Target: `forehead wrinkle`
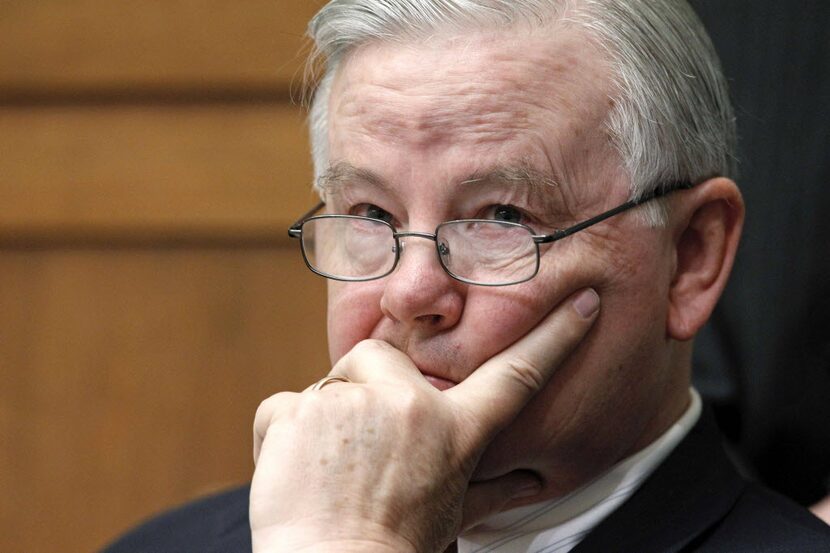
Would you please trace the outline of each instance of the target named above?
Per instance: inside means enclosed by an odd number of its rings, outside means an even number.
[[[491,47],[492,36],[468,41],[464,51],[450,54],[441,49],[400,46],[387,52],[379,44],[354,54],[341,70],[333,107],[350,131],[377,136],[400,143],[428,146],[452,139],[452,134],[457,133],[457,138],[480,142],[501,141],[520,130],[531,128],[544,112],[563,113],[552,100],[567,94],[559,88],[571,89],[569,70],[580,62],[577,54],[567,51],[552,57],[546,48],[517,47],[522,43],[516,36],[506,42],[512,46],[503,50]],[[437,58],[428,64],[423,61],[424,55]],[[427,75],[423,71],[427,65],[433,69]],[[407,71],[396,70],[401,66],[410,67]],[[467,49],[472,51],[470,59],[465,55]],[[367,64],[365,55],[373,61]],[[386,62],[392,63],[392,72]]]
[[[463,85],[432,88],[410,88],[389,93],[392,89],[375,84],[358,87],[343,95],[339,107],[340,115],[353,122],[350,132],[360,132],[394,141],[426,146],[449,141],[469,139],[475,141],[502,141],[514,135],[516,131],[529,128],[535,106],[528,103],[521,95],[504,91],[504,83],[471,83]]]

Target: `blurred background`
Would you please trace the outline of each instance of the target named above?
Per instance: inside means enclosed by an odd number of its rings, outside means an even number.
[[[300,85],[304,26],[322,2],[307,0],[192,0],[113,2],[102,0],[0,0],[0,491],[0,552],[93,551],[149,514],[218,488],[247,481],[252,473],[251,425],[258,402],[278,390],[299,390],[328,371],[324,317],[324,281],[305,270],[297,245],[287,239],[286,228],[314,203],[303,111],[291,101],[291,84]]]
[[[0,551],[93,551],[151,513],[251,478],[251,422],[258,402],[277,390],[299,390],[327,372],[323,280],[308,273],[286,227],[314,203],[303,110],[290,100],[300,92],[305,24],[323,0],[134,0],[0,0]],[[696,383],[714,407],[747,470],[806,504],[824,495],[830,470],[830,298],[828,125],[830,100],[830,5],[822,0],[775,1],[693,0],[720,50],[737,106],[741,134],[742,186],[749,208],[744,244],[726,298],[698,342]]]

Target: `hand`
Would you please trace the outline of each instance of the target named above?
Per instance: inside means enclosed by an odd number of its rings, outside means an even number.
[[[822,519],[825,523],[830,524],[830,494],[817,503],[810,507],[810,509],[818,518]]]
[[[593,290],[583,290],[561,304],[527,335],[482,365],[464,381],[443,393],[430,385],[407,356],[383,341],[367,340],[358,344],[336,364],[330,375],[347,377],[350,383],[333,383],[320,390],[277,394],[260,405],[254,423],[254,457],[256,465],[250,496],[250,517],[254,552],[313,551],[441,552],[461,530],[502,509],[509,499],[537,494],[541,484],[530,474],[513,473],[487,482],[471,484],[469,480],[482,453],[496,434],[510,423],[579,342],[596,319],[599,298]]]

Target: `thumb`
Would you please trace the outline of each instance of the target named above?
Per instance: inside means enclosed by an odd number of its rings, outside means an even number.
[[[539,478],[529,471],[513,471],[503,476],[485,481],[471,483],[465,496],[462,517],[462,531],[468,530],[492,515],[502,511],[511,500],[535,496],[542,490],[542,484]]]

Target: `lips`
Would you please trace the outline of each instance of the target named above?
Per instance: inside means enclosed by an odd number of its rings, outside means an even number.
[[[414,365],[428,382],[439,391],[444,391],[457,385],[464,377],[464,363],[454,354],[458,353],[459,348],[446,344],[442,348],[435,344],[428,347],[414,347],[410,340],[397,339],[389,336],[383,336],[382,339],[408,356]]]
[[[455,386],[456,383],[447,379],[427,374],[422,373],[425,379],[433,386],[439,390],[442,391],[446,390]]]

